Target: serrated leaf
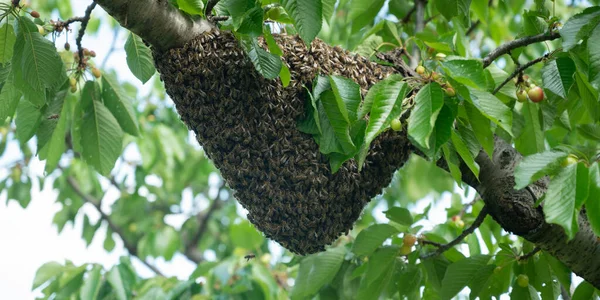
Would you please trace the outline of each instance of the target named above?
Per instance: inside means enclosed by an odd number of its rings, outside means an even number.
[[[272,79],[276,78],[279,74],[282,67],[282,62],[279,56],[268,52],[261,48],[256,41],[256,39],[247,37],[241,39],[242,46],[258,72],[267,79]]]
[[[303,299],[311,296],[315,294],[325,285],[331,282],[343,263],[346,250],[342,247],[338,247],[336,248],[328,249],[327,251],[311,255],[302,260],[299,267],[295,284],[291,292],[291,297],[294,298]]]
[[[56,276],[60,275],[62,273],[64,266],[56,262],[48,262],[41,266],[36,272],[33,283],[32,290],[36,289],[49,280]]]
[[[352,251],[355,255],[360,256],[367,256],[374,252],[377,248],[381,246],[384,241],[389,238],[393,235],[399,233],[398,229],[390,225],[386,224],[376,224],[368,227],[360,232],[357,237],[353,245]]]
[[[260,36],[263,31],[262,29],[263,25],[263,16],[264,12],[262,8],[258,7],[254,7],[246,12],[242,18],[242,22],[236,31],[240,33],[245,34],[251,37],[256,37]]]
[[[66,79],[64,67],[62,60],[57,52],[53,43],[43,37],[38,31],[37,26],[26,17],[20,17],[18,20],[18,33],[14,47],[14,54],[11,61],[14,85],[26,96],[26,99],[36,106],[40,107],[44,105],[46,101],[45,96],[45,89],[53,89],[61,85]]]
[[[143,42],[141,38],[132,33],[130,33],[124,47],[125,48],[127,65],[135,77],[139,79],[142,83],[146,83],[154,74],[156,72],[151,51]]]
[[[436,120],[444,104],[444,94],[441,87],[438,83],[434,82],[429,84],[428,84],[419,91],[415,98],[415,105],[409,119],[408,126],[408,133],[422,148],[430,148],[430,137],[433,131]]]
[[[588,51],[590,65],[589,66],[589,80],[591,84],[596,90],[600,89],[600,25],[595,27],[588,39],[587,47]]]
[[[122,147],[123,133],[116,119],[104,105],[100,100],[100,92],[96,82],[87,81],[82,92],[82,107],[84,115],[81,127],[81,135],[82,155],[85,161],[92,166],[101,174],[105,175],[109,174],[122,151]]]
[[[0,29],[0,64],[4,64],[8,62],[12,59],[14,45],[16,41],[16,36],[14,32],[14,29],[12,25],[8,23],[4,23]]]
[[[442,281],[442,287],[441,291],[442,299],[450,299],[460,292],[465,287],[475,280],[479,272],[486,268],[487,264],[491,257],[487,255],[476,255],[463,259],[449,265]]]
[[[363,1],[361,0],[353,0],[350,9],[348,18],[352,21],[352,31],[353,33],[357,32],[369,24],[371,24],[383,6],[386,0]]]
[[[452,20],[452,18],[457,17],[462,20],[468,20],[470,15],[469,11],[471,0],[435,0],[436,7],[439,12],[448,20]]]
[[[282,3],[285,9],[294,21],[294,25],[303,41],[308,45],[311,43],[320,31],[322,26],[322,4],[321,0],[282,0]]]
[[[116,265],[106,274],[106,278],[108,282],[112,287],[115,298],[119,300],[125,300],[130,299],[129,294],[130,296],[130,290],[125,277],[123,273],[120,269],[120,265]]]
[[[483,64],[480,60],[470,59],[464,59],[456,59],[445,61],[441,64],[447,74],[453,79],[467,86],[478,88],[482,89],[486,87],[486,82],[484,72]]]
[[[348,154],[352,153],[356,150],[356,146],[354,144],[350,135],[350,124],[345,106],[342,100],[336,97],[333,91],[326,91],[321,94],[320,100],[321,98],[322,105],[328,120],[335,134],[336,140],[341,146],[343,150],[343,154]]]
[[[4,124],[8,117],[13,117],[17,108],[19,101],[21,97],[21,94],[14,85],[12,80],[8,79],[5,83],[0,93],[0,124]]]
[[[452,130],[451,139],[455,149],[463,161],[473,173],[477,177],[479,177],[479,173],[480,169],[479,165],[476,163],[472,154],[468,147],[465,143],[463,138],[461,137],[460,133],[455,130]]]
[[[600,125],[596,124],[581,124],[577,126],[577,129],[581,136],[585,138],[593,141],[600,142]]]
[[[565,99],[570,88],[574,82],[573,76],[576,69],[575,64],[571,58],[567,57],[561,57],[554,60],[548,61],[542,69],[542,74],[543,86],[555,94]]]
[[[469,89],[471,102],[480,112],[507,132],[512,136],[512,124],[513,118],[511,109],[496,97],[490,93],[470,88]]]
[[[381,295],[384,289],[388,284],[396,268],[397,258],[400,249],[396,244],[391,246],[386,246],[378,249],[374,254],[369,257],[369,261],[367,263],[367,268],[365,276],[361,280],[358,292],[356,299],[372,299],[374,295]]]
[[[33,136],[39,127],[41,120],[42,114],[42,110],[34,105],[27,101],[21,101],[17,107],[17,111],[15,123],[16,123],[16,130],[17,136],[20,142],[24,143],[30,140]]]
[[[335,9],[335,5],[337,1],[338,0],[322,0],[322,12],[323,18],[325,22],[329,23]]]
[[[538,104],[528,101],[523,104],[521,112],[525,121],[525,125],[519,137],[515,139],[515,145],[516,147],[522,155],[530,155],[541,152],[545,149],[545,140],[544,133],[542,129],[542,121],[540,118],[539,106]]]
[[[525,157],[518,164],[515,170],[515,189],[519,190],[547,175],[551,175],[559,169],[561,161],[569,155],[567,153],[556,151],[548,151],[536,154]]]
[[[594,7],[590,7],[586,9],[582,12],[571,17],[564,25],[560,30],[560,33],[563,41],[562,44],[564,51],[567,51],[573,48],[578,43],[581,38],[579,34],[580,30],[585,26],[589,25],[592,21],[600,15],[600,7],[596,6]]]
[[[491,121],[487,118],[469,102],[465,102],[464,104],[471,127],[474,133],[476,138],[490,158],[492,157],[494,148],[494,137],[493,133],[491,129]]]
[[[127,133],[134,136],[138,136],[139,134],[137,119],[135,112],[132,106],[131,100],[125,93],[122,88],[112,76],[108,74],[103,74],[102,79],[102,98],[106,107],[109,109],[118,122],[122,130]]]
[[[413,218],[409,210],[405,208],[399,207],[393,207],[388,210],[383,212],[389,220],[405,226],[411,226],[413,223]]]
[[[333,75],[329,77],[330,85],[337,99],[343,103],[345,108],[348,121],[352,124],[357,120],[357,116],[358,108],[362,100],[360,90],[360,86],[356,83],[350,79],[340,76]]]
[[[558,174],[551,179],[545,198],[543,209],[545,218],[548,223],[558,224],[564,228],[566,233],[570,239],[574,237],[577,231],[577,217],[575,208],[576,198],[577,172],[577,164],[572,164],[561,169]]]
[[[56,114],[49,114],[51,106],[45,114],[38,131],[38,145],[43,136],[46,141],[43,146],[38,146],[43,149],[40,152],[40,159],[46,159],[45,173],[50,174],[58,165],[59,161],[66,149],[65,137],[67,129],[70,111],[70,107],[64,100],[63,95],[67,93],[66,89],[58,92],[54,99],[57,103],[52,106],[58,105],[58,107],[54,109],[59,109]]]
[[[600,236],[600,169],[599,165],[596,161],[589,169],[589,184],[588,199],[586,202],[586,213],[592,229],[597,236]]]
[[[87,275],[83,284],[80,291],[79,295],[81,299],[97,299],[98,295],[99,295],[100,289],[103,283],[101,275],[102,267],[98,265],[94,265],[94,266],[91,270],[87,272]]]
[[[581,72],[577,71],[575,75],[575,80],[577,84],[579,95],[587,112],[592,119],[592,120],[596,121],[600,120],[600,106],[598,102],[599,95],[597,90],[592,87],[589,82],[584,76]]]
[[[177,4],[180,10],[181,10],[191,15],[203,15],[204,3],[202,0],[177,0]]]

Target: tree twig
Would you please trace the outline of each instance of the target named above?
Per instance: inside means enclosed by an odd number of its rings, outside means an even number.
[[[519,74],[528,68],[548,58],[560,49],[558,49],[548,53],[536,59],[532,60],[525,64],[520,66],[502,82],[499,86],[494,89],[493,94],[497,93],[508,83]]]
[[[100,206],[100,201],[94,197],[90,195],[83,192],[79,185],[73,177],[67,176],[67,181],[69,185],[75,192],[78,195],[85,201],[83,202],[90,203],[99,213],[101,219],[107,223],[110,230],[118,235],[121,239],[125,247],[128,251],[130,255],[134,256],[155,273],[160,276],[164,276],[162,272],[156,267],[140,257],[138,255],[136,246],[126,239],[124,234],[121,228],[114,223],[111,219],[109,215],[105,214],[102,210]]]
[[[408,23],[409,22],[412,15],[416,10],[416,6],[413,6],[406,15],[400,22],[404,24]]]
[[[527,260],[532,257],[542,249],[538,247],[536,247],[530,252],[525,254],[518,257],[517,260],[518,261],[523,261]]]
[[[533,36],[529,36],[518,39],[512,41],[502,45],[491,52],[483,59],[483,66],[484,68],[488,67],[491,63],[499,57],[510,52],[512,50],[538,42],[554,40],[560,38],[560,33],[555,31],[548,33],[544,33]]]
[[[91,17],[91,14],[94,8],[95,8],[97,4],[95,1],[86,8],[84,17],[81,20],[81,26],[79,30],[78,35],[76,39],[76,44],[78,48],[79,62],[79,68],[83,69],[85,68],[84,53],[83,48],[81,44],[82,39],[85,33],[85,31]]]
[[[436,250],[426,254],[420,256],[421,259],[426,259],[437,256],[443,253],[458,244],[462,242],[467,236],[475,231],[483,222],[488,214],[488,211],[485,205],[480,212],[476,219],[471,226],[464,230],[458,237],[446,244],[440,244],[436,245],[431,242],[427,242],[427,244],[433,245],[439,248]],[[426,241],[420,241],[423,243]]]

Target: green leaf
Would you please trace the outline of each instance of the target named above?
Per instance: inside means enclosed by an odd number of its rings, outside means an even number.
[[[246,12],[242,18],[242,21],[240,25],[237,30],[238,34],[239,33],[245,34],[251,37],[257,37],[261,35],[263,26],[263,15],[264,13],[262,8],[258,7],[254,7]]]
[[[204,3],[202,0],[177,0],[177,4],[180,10],[181,10],[191,15],[203,15]]]
[[[524,118],[526,126],[525,125],[520,136],[515,141],[515,145],[516,147],[522,155],[530,155],[544,151],[545,147],[545,140],[544,133],[542,129],[542,122],[540,119],[539,105],[530,101],[526,101],[523,105],[521,112]]]
[[[366,275],[362,278],[356,299],[373,299],[373,295],[381,295],[384,289],[388,284],[396,268],[397,258],[400,249],[396,244],[391,246],[386,246],[379,249],[370,257],[367,263]]]
[[[280,58],[276,55],[268,52],[261,48],[255,39],[247,37],[241,39],[241,43],[248,56],[254,65],[256,70],[264,77],[267,79],[272,79],[276,78],[279,74],[282,67],[282,63]]]
[[[489,281],[491,277],[494,273],[496,266],[494,265],[486,265],[478,271],[476,276],[470,281],[468,285],[471,291],[469,298],[472,299],[476,299],[481,293],[484,289],[489,288]],[[472,235],[470,238],[474,238],[475,242],[478,246],[479,241],[476,240],[476,237]]]
[[[44,112],[39,129],[37,132],[37,142],[38,154],[42,160],[46,158],[44,148],[51,138],[53,133],[59,122],[61,114],[63,110],[65,99],[68,92],[68,86],[63,86],[63,89],[50,98],[48,105]],[[63,137],[63,145],[64,143],[64,135]]]
[[[294,25],[303,41],[308,45],[311,43],[320,31],[322,26],[322,4],[321,0],[282,0],[282,3],[286,10],[294,21]]]
[[[105,175],[109,174],[122,151],[123,133],[117,121],[107,108],[102,103],[100,97],[100,89],[97,82],[87,81],[83,89],[81,102],[84,115],[81,127],[81,135],[82,155],[86,162],[95,168],[101,174]]]
[[[232,224],[229,229],[229,233],[234,246],[250,250],[258,249],[263,243],[265,239],[248,221],[243,221],[236,224]]]
[[[134,136],[138,136],[139,134],[137,119],[135,112],[132,106],[131,99],[126,95],[121,86],[111,75],[103,74],[102,79],[102,98],[105,105],[116,119],[118,122],[122,130],[127,133]]]
[[[328,120],[334,131],[337,142],[340,144],[343,150],[343,154],[349,154],[355,152],[356,148],[350,135],[350,124],[347,111],[343,100],[335,96],[334,91],[326,91],[321,94],[321,101]]]
[[[20,91],[26,95],[26,99],[36,106],[40,107],[45,104],[45,89],[54,89],[62,84],[66,79],[63,62],[56,50],[54,44],[39,34],[37,26],[24,16],[17,19],[19,32],[14,47],[14,53],[11,64],[13,72],[13,81],[15,85]]]
[[[21,94],[14,85],[12,80],[8,79],[5,83],[0,93],[0,124],[4,124],[8,117],[13,117],[17,108],[19,101],[21,97]]]
[[[107,273],[106,278],[110,285],[112,286],[114,294],[113,295],[119,300],[127,300],[131,298],[130,295],[131,294],[129,286],[126,276],[120,265],[116,265]]]
[[[588,199],[586,202],[586,212],[592,229],[597,236],[600,236],[600,168],[598,162],[595,162],[589,169],[589,184]]]
[[[465,287],[475,280],[481,271],[486,269],[487,264],[491,257],[487,255],[473,255],[473,256],[463,259],[449,265],[442,281],[442,287],[441,291],[442,299],[450,299],[456,295]]]
[[[437,117],[443,106],[444,102],[444,93],[441,87],[438,83],[435,82],[428,84],[419,91],[415,98],[415,105],[409,119],[408,128],[408,133],[422,148],[430,148],[430,135],[432,134]]]
[[[485,117],[481,112],[474,107],[474,105],[466,101],[464,104],[470,124],[476,138],[490,158],[492,157],[494,148],[494,137],[493,133],[491,129],[491,124],[490,120]]]
[[[581,124],[577,126],[577,129],[580,135],[585,138],[593,141],[600,142],[600,125],[598,124]]]
[[[596,6],[594,7],[590,7],[586,9],[581,13],[577,14],[569,19],[560,30],[560,33],[563,41],[562,44],[564,51],[567,51],[575,47],[581,38],[579,33],[584,26],[589,26],[591,22],[597,18],[600,14],[600,7]]]
[[[486,82],[484,72],[483,64],[480,60],[470,59],[465,59],[462,58],[445,61],[442,64],[442,65],[447,75],[448,75],[453,79],[465,85],[470,87],[483,89],[486,87]]]
[[[407,296],[417,291],[420,286],[424,276],[421,269],[417,266],[411,265],[407,265],[401,272],[397,279],[398,293],[399,291],[400,296]]]
[[[386,224],[376,224],[368,227],[360,232],[357,237],[353,245],[352,251],[355,255],[360,256],[367,256],[374,252],[377,248],[381,246],[384,241],[394,235],[399,233],[398,229],[390,225]]]
[[[575,75],[575,79],[577,83],[578,91],[586,111],[587,111],[592,120],[596,121],[600,120],[600,107],[598,101],[599,96],[598,91],[593,88],[590,84],[578,70]]]
[[[299,267],[295,284],[291,292],[291,297],[301,299],[307,298],[315,294],[325,285],[332,281],[343,263],[346,252],[343,247],[336,247],[320,253],[311,255],[302,260]]]
[[[84,282],[81,288],[79,295],[81,299],[97,299],[98,295],[99,295],[100,289],[103,283],[102,279],[101,274],[102,267],[98,265],[94,265],[93,270],[88,271]]]
[[[577,218],[575,206],[576,200],[577,172],[577,164],[572,164],[561,169],[558,174],[551,179],[545,198],[543,209],[546,221],[549,223],[557,224],[563,227],[571,240],[577,232]]]
[[[0,64],[4,64],[12,60],[13,55],[13,51],[14,45],[16,41],[16,36],[14,32],[14,29],[12,25],[8,23],[4,23],[0,29]]]
[[[322,0],[322,13],[324,21],[327,21],[325,22],[329,23],[335,9],[335,5],[337,1],[338,0]]]
[[[115,249],[116,243],[113,237],[113,233],[112,230],[108,229],[104,240],[103,245],[104,249],[108,252],[113,252],[111,251]]]
[[[596,90],[600,89],[600,26],[596,26],[596,27],[593,31],[589,37],[587,45],[588,52],[590,65],[589,66],[589,80],[591,84]]]
[[[456,17],[460,17],[461,20],[468,20],[470,15],[469,11],[471,0],[435,0],[436,7],[439,12],[449,21]]]
[[[24,143],[31,139],[37,130],[41,122],[42,113],[41,109],[26,101],[21,101],[17,108],[17,113],[15,122],[16,124],[16,130],[17,136],[20,142]]]
[[[570,88],[574,82],[573,76],[576,69],[575,64],[571,58],[567,57],[560,57],[555,60],[548,61],[542,69],[542,77],[544,88],[565,99]]]
[[[171,226],[165,226],[159,230],[155,233],[154,242],[154,248],[156,255],[161,256],[167,261],[170,261],[175,253],[181,246],[181,242],[179,234]]]
[[[86,247],[89,247],[94,237],[97,230],[100,226],[102,222],[98,222],[96,225],[92,225],[90,222],[88,215],[86,214],[84,217],[83,222],[82,237],[86,243]]]
[[[361,103],[362,99],[359,85],[350,79],[340,76],[333,75],[329,77],[330,84],[332,89],[341,108],[343,107],[346,112],[344,113],[350,123],[353,124],[357,119],[357,114],[358,108]]]
[[[125,49],[127,65],[135,77],[139,79],[142,83],[146,83],[154,74],[156,72],[151,51],[144,43],[141,38],[132,33],[131,32],[124,46]]]
[[[475,162],[474,157],[469,149],[460,133],[453,129],[451,135],[451,139],[455,149],[464,162],[475,176],[479,178],[479,173],[480,169],[479,165]]]
[[[577,287],[575,290],[571,299],[574,300],[583,300],[594,299],[594,293],[595,289],[594,286],[586,281],[582,281]]]
[[[515,189],[519,190],[538,180],[544,176],[553,174],[555,172],[561,167],[560,165],[562,160],[567,157],[567,153],[555,151],[545,151],[547,152],[540,153],[525,157],[518,164],[515,170]]]
[[[383,6],[386,0],[362,1],[364,0],[352,0],[348,18],[352,21],[352,31],[353,33],[357,32],[369,24],[371,24]]]
[[[55,114],[49,114],[48,112],[53,110],[51,105],[44,116],[37,134],[38,138],[38,143],[44,139],[48,139],[40,152],[40,159],[46,159],[45,173],[50,174],[58,165],[59,161],[66,149],[65,137],[66,135],[69,117],[71,112],[70,107],[62,98],[67,92],[66,88],[65,90],[58,92],[54,100],[58,105],[57,109],[61,109]],[[48,129],[52,129],[49,133]]]
[[[383,212],[389,220],[405,226],[411,226],[413,223],[413,218],[409,210],[405,208],[399,207],[393,207],[388,210]]]
[[[502,128],[512,136],[512,122],[513,118],[511,109],[496,97],[490,93],[470,88],[469,89],[471,102],[482,114]]]
[[[37,271],[35,275],[33,283],[32,290],[36,289],[48,281],[62,273],[64,268],[63,265],[56,262],[48,262],[41,266]]]

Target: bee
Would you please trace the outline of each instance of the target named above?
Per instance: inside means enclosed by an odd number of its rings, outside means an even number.
[[[60,116],[57,114],[53,114],[49,116],[46,118],[49,120],[55,120],[59,118]]]
[[[249,254],[243,257],[245,258],[247,262],[256,257],[255,254]]]

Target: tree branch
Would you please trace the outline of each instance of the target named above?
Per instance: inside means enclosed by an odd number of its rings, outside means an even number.
[[[219,207],[219,195],[223,188],[224,184],[219,188],[218,196],[213,199],[211,204],[204,214],[199,214],[195,217],[200,221],[200,225],[198,229],[194,234],[187,242],[185,246],[185,252],[186,257],[197,264],[203,261],[203,258],[197,254],[196,248],[198,243],[201,239],[206,231],[208,222],[212,215]]]
[[[519,261],[523,261],[527,260],[532,257],[542,249],[538,247],[536,247],[530,252],[525,254],[518,257],[517,260]]]
[[[145,41],[159,51],[165,51],[169,49],[182,46],[200,34],[214,28],[214,25],[205,20],[194,21],[190,18],[184,15],[166,0],[95,0],[103,9],[123,26],[142,38]]]
[[[548,53],[521,66],[520,66],[510,75],[491,93],[495,94],[498,93],[504,86],[519,74],[528,68],[548,58],[555,53],[555,52],[561,50],[559,49],[556,50]]]
[[[79,61],[78,65],[81,70],[85,69],[86,65],[86,60],[84,60],[84,51],[81,43],[91,16],[92,12],[96,6],[96,2],[94,2],[88,6],[85,11],[85,15],[80,19],[81,25],[76,40],[76,44],[78,48],[78,53]]]
[[[137,247],[127,240],[121,228],[112,222],[109,216],[103,212],[100,206],[100,201],[90,195],[83,192],[79,185],[73,177],[67,176],[67,181],[69,185],[75,192],[78,195],[87,203],[91,204],[99,212],[101,219],[107,223],[112,232],[116,233],[121,239],[125,247],[131,255],[137,258],[145,265],[155,273],[160,276],[164,276],[161,271],[151,264],[137,255]]]
[[[415,19],[416,17],[415,24],[415,35],[418,33],[423,31],[425,24],[425,7],[428,0],[415,0]],[[418,66],[420,59],[420,51],[419,47],[415,44],[413,48],[411,61],[410,62],[410,66],[413,70]]]
[[[514,49],[515,49],[535,43],[545,41],[554,40],[560,38],[560,33],[556,32],[552,32],[548,33],[544,33],[537,35],[533,36],[529,36],[518,39],[512,41],[502,45],[491,52],[483,59],[483,67],[485,68],[489,66],[492,62],[502,55],[507,54]]]
[[[426,259],[440,255],[446,251],[462,242],[467,236],[475,231],[483,222],[488,214],[486,206],[484,206],[477,217],[475,221],[456,238],[450,242],[446,244],[441,244],[435,245],[438,249],[430,253],[424,254],[419,257],[422,259]]]

